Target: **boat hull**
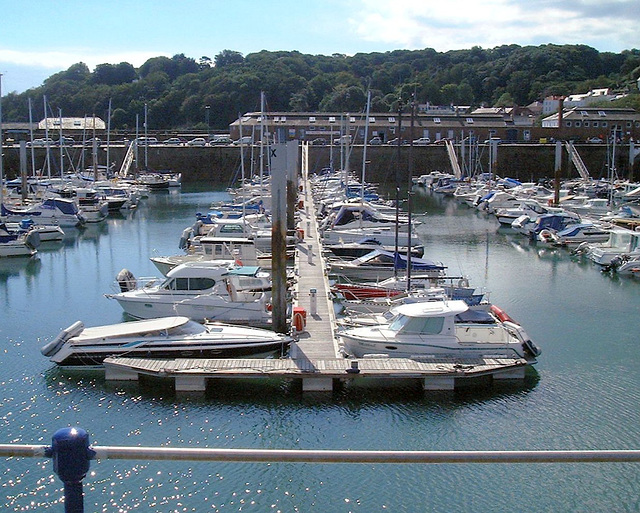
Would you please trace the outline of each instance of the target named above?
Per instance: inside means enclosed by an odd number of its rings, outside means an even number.
[[[206,359],[254,357],[267,356],[276,353],[284,354],[289,346],[289,341],[273,341],[251,344],[240,344],[216,345],[193,347],[193,344],[185,343],[174,343],[168,340],[164,347],[156,346],[145,348],[98,348],[92,349],[88,348],[76,349],[59,362],[52,358],[57,365],[65,367],[76,367],[101,366],[106,358],[120,356],[130,358],[147,358],[168,359],[183,358]]]
[[[261,301],[247,302],[237,302],[225,301],[221,298],[201,296],[199,303],[198,299],[183,298],[181,302],[179,298],[169,301],[164,297],[156,298],[150,296],[145,298],[129,297],[125,295],[109,296],[116,299],[126,314],[137,319],[148,319],[179,315],[188,317],[193,320],[201,322],[206,320],[263,327],[271,326],[271,314],[267,311],[265,303]]]

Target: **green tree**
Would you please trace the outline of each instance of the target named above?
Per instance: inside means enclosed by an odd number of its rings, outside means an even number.
[[[216,67],[220,68],[236,64],[243,64],[244,60],[242,53],[226,49],[218,53],[214,58],[214,63]]]

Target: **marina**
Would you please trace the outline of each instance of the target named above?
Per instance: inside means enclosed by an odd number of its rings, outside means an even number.
[[[173,380],[149,375],[138,383],[107,380],[104,372],[58,369],[39,353],[40,346],[79,318],[90,327],[125,319],[119,306],[106,298],[117,272],[126,266],[139,276],[158,274],[148,256],[176,254],[180,230],[213,201],[227,193],[184,190],[154,193],[133,212],[111,216],[101,225],[66,230],[63,241],[40,246],[36,258],[0,263],[6,369],[2,409],[7,439],[20,443],[47,442],[60,424],[85,426],[99,445],[117,445],[126,444],[208,447],[443,450],[560,449],[634,449],[638,445],[636,409],[638,374],[633,364],[638,306],[637,282],[602,273],[589,261],[576,261],[567,250],[537,244],[501,228],[495,219],[425,190],[416,190],[415,209],[429,214],[420,230],[426,257],[447,263],[450,273],[468,277],[523,325],[544,351],[536,368],[523,379],[452,391],[425,391],[419,362],[413,362],[415,377],[395,380],[390,387],[373,378],[356,387],[349,381],[319,395],[304,389],[303,379],[264,378],[265,362],[256,367],[247,360],[245,373],[224,370],[225,360],[191,360],[192,367],[211,365],[212,376],[204,394],[182,396]],[[184,504],[195,510],[226,504],[228,510],[242,510],[252,501],[256,512],[271,502],[281,509],[352,511],[399,510],[409,503],[419,509],[467,508],[510,512],[513,506],[505,499],[515,494],[538,510],[574,511],[578,500],[557,483],[557,473],[567,468],[561,464],[542,475],[538,466],[524,464],[507,480],[501,466],[394,467],[392,481],[368,465],[301,468],[292,463],[248,464],[221,463],[214,469],[202,462],[173,462],[169,470],[162,462],[101,462],[94,475],[86,478],[87,505],[98,507],[156,507],[150,493],[172,510]],[[315,267],[322,255],[313,251],[309,260],[307,220],[302,208],[300,223],[306,238],[298,244],[300,272],[296,305],[307,312],[306,330],[324,331],[331,344],[323,348],[302,332],[297,344],[299,366],[293,370],[289,360],[271,359],[267,365],[293,374],[313,360],[333,380],[348,374],[352,360],[335,356],[327,294],[318,293],[320,282],[304,266]],[[634,509],[636,466],[616,468],[600,465],[571,467],[571,487],[582,487],[579,505],[586,500],[597,509]],[[35,499],[43,509],[61,507],[40,497],[44,492],[59,498],[59,483],[37,484],[51,469],[35,473],[29,460],[13,459],[4,471],[7,486],[4,505],[19,510]],[[410,363],[376,358],[357,362],[361,376]],[[591,486],[606,471],[608,487]],[[159,361],[155,373],[177,364]],[[39,325],[24,329],[36,311]],[[165,489],[161,482],[181,488],[178,493]],[[194,390],[187,378],[184,390]],[[234,379],[218,379],[227,372]],[[465,481],[462,489],[451,481]]]

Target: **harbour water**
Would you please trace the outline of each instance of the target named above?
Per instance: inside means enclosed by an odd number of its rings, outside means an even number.
[[[52,434],[61,427],[80,426],[89,432],[93,445],[380,450],[468,450],[640,449],[640,364],[639,332],[640,282],[602,274],[592,263],[575,261],[566,251],[544,248],[525,242],[520,236],[498,228],[497,221],[448,199],[418,191],[414,199],[415,212],[427,212],[418,230],[425,243],[427,257],[448,264],[450,273],[468,275],[472,284],[488,289],[491,300],[520,322],[543,352],[535,369],[523,383],[508,383],[453,392],[424,392],[416,387],[346,387],[329,394],[302,394],[298,386],[273,380],[260,380],[218,384],[200,398],[175,397],[168,383],[118,384],[105,382],[101,372],[60,371],[40,354],[40,347],[77,319],[89,326],[123,321],[119,305],[103,296],[112,290],[115,275],[125,266],[137,276],[157,276],[149,256],[177,254],[180,232],[214,200],[226,197],[224,192],[186,190],[152,194],[136,211],[78,230],[69,230],[63,242],[42,244],[36,259],[0,259],[0,423],[1,443],[50,444]],[[640,469],[637,464],[453,464],[447,465],[293,464],[156,462],[94,461],[84,483],[85,511],[364,512],[472,511],[476,512],[551,511],[557,512],[640,511]],[[2,459],[0,471],[0,505],[7,511],[62,511],[62,487],[48,459]]]

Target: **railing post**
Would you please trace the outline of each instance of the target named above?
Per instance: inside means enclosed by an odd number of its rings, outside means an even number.
[[[47,448],[46,455],[53,458],[54,471],[64,484],[64,491],[65,513],[84,513],[82,481],[89,469],[89,461],[95,457],[95,453],[89,446],[89,437],[86,431],[80,428],[63,428],[53,434],[51,447]]]

